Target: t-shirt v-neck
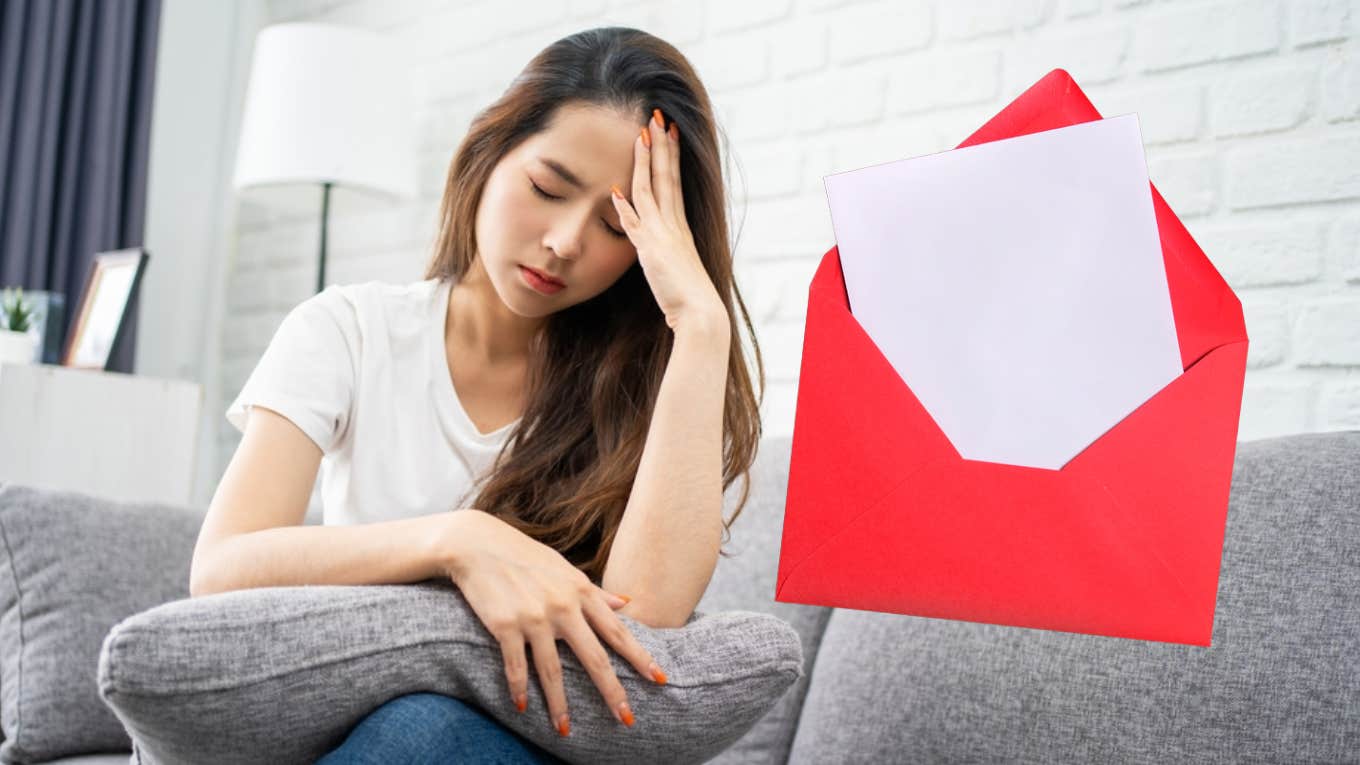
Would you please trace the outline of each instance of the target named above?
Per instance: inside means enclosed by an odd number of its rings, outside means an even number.
[[[446,406],[444,413],[465,436],[481,443],[501,443],[521,418],[516,419],[498,429],[485,433],[479,431],[468,414],[456,390],[447,361],[446,340],[444,332],[452,284],[449,279],[439,283],[436,288],[437,296],[433,301],[435,313],[430,323],[432,348],[431,356],[435,366],[432,376],[443,381],[444,394],[435,396],[437,403]]]

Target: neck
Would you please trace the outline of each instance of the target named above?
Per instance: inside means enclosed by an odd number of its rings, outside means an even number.
[[[450,349],[456,347],[463,353],[484,364],[522,363],[527,356],[529,342],[533,335],[543,324],[543,318],[526,318],[511,311],[500,298],[481,264],[481,258],[477,256],[464,276],[453,284],[450,291],[444,331],[446,347]]]

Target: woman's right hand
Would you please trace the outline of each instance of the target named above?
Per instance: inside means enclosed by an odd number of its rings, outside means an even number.
[[[648,652],[613,611],[628,601],[599,587],[557,551],[535,540],[494,515],[468,507],[454,512],[445,537],[439,541],[444,572],[458,587],[474,611],[501,646],[511,698],[521,713],[527,706],[527,673],[525,642],[531,646],[538,675],[548,705],[549,717],[562,737],[570,734],[569,718],[556,639],[566,640],[594,681],[617,720],[631,727],[634,718],[625,693],[596,631],[644,677],[663,684],[666,680]]]

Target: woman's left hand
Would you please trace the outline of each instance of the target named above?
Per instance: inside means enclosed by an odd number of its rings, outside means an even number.
[[[717,327],[726,328],[728,323],[725,307],[698,254],[685,214],[681,188],[679,136],[675,124],[664,130],[660,109],[654,109],[653,115],[634,142],[635,159],[632,204],[614,187],[613,199],[625,232],[635,247],[645,276],[671,330],[695,322],[720,322]]]

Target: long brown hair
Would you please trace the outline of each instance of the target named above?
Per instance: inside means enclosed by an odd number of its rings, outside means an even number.
[[[599,584],[636,475],[656,400],[674,338],[637,262],[626,273],[601,294],[549,316],[531,342],[527,375],[527,406],[487,475],[485,484],[471,506],[493,514],[557,551]],[[637,29],[613,27],[586,30],[560,39],[537,54],[496,101],[476,115],[452,158],[441,202],[436,240],[425,278],[460,279],[476,257],[475,215],[485,183],[498,161],[523,140],[546,127],[556,110],[571,101],[637,113],[640,126],[657,106],[679,128],[681,179],[685,212],[698,253],[731,318],[731,341],[723,413],[723,489],[744,476],[742,493],[731,518],[722,522],[725,536],[749,497],[749,473],[761,436],[759,405],[748,371],[734,305],[748,331],[763,399],[765,370],[751,320],[734,280],[717,127],[708,97],[689,61],[672,45]]]

